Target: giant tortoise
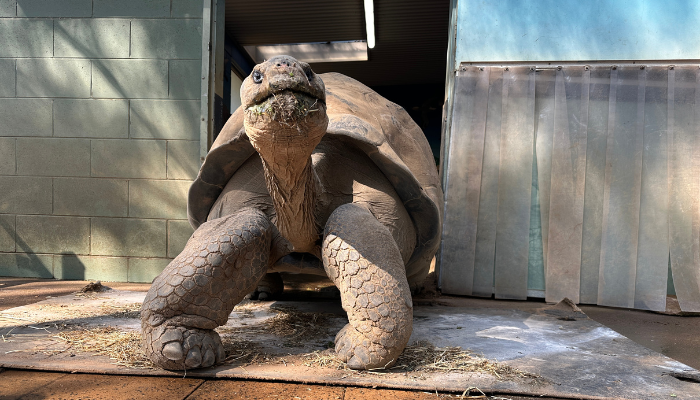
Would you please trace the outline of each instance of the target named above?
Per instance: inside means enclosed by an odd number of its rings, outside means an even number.
[[[355,370],[391,367],[405,347],[412,332],[412,291],[423,283],[439,244],[442,196],[433,156],[423,133],[404,110],[355,80],[337,73],[316,75],[307,64],[288,56],[278,56],[256,66],[241,88],[242,106],[233,114],[217,138],[189,192],[188,215],[195,231],[183,250],[154,281],[141,310],[144,347],[152,362],[164,368],[178,370],[212,366],[226,357],[216,327],[224,324],[235,305],[256,288],[266,273],[296,273],[327,276],[337,287],[350,322],[336,335],[335,348],[339,357]]]

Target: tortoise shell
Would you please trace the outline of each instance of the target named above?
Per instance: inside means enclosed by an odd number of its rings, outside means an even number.
[[[326,88],[326,101],[329,124],[325,135],[334,135],[364,151],[391,182],[413,221],[417,235],[416,246],[406,268],[409,276],[428,266],[439,245],[442,214],[443,195],[432,152],[423,133],[403,108],[387,100],[362,83],[339,73],[320,74]],[[216,139],[190,189],[188,199],[188,219],[195,229],[207,220],[211,208],[230,179],[238,169],[255,151],[248,139],[243,126],[243,110],[240,106],[230,118]]]

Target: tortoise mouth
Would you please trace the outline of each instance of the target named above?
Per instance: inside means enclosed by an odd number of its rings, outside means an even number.
[[[278,96],[284,95],[288,93],[292,93],[299,98],[303,97],[307,98],[312,99],[316,102],[320,103],[325,104],[325,99],[321,99],[314,95],[309,91],[302,90],[296,89],[287,88],[276,91],[272,91],[266,96],[248,108],[264,104],[265,103]]]
[[[325,111],[325,101],[303,91],[288,89],[274,92],[253,105],[246,108],[246,111],[257,116],[266,116],[273,120],[282,121],[287,122],[302,119],[312,114]]]

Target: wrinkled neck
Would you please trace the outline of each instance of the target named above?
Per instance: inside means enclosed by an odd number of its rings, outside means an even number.
[[[263,159],[263,164],[267,187],[272,199],[277,218],[276,225],[281,234],[290,242],[296,252],[312,252],[320,235],[319,225],[316,220],[315,212],[317,193],[319,189],[318,179],[315,173],[309,156],[307,160],[302,162],[303,168],[279,168],[280,164],[272,164]]]
[[[291,243],[295,252],[312,252],[320,235],[315,213],[317,194],[320,190],[319,182],[312,165],[311,154],[325,133],[326,123],[304,131],[297,125],[273,124],[261,126],[247,126],[246,131],[254,147],[261,157],[267,186],[276,212],[276,225],[281,234]]]
[[[271,101],[273,113],[263,112],[253,107],[247,109],[244,120],[245,129],[251,143],[262,159],[266,183],[276,212],[276,225],[281,234],[291,243],[295,252],[313,252],[320,235],[320,230],[316,220],[316,200],[320,185],[312,165],[311,154],[325,134],[328,123],[328,119],[324,103],[313,102],[314,107],[301,107],[303,114],[298,106],[306,104],[293,94],[275,96]],[[287,108],[278,108],[274,105],[277,100],[283,105],[290,102],[296,106],[291,111]]]

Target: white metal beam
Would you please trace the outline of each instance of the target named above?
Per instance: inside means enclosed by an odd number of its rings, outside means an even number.
[[[305,43],[268,45],[256,46],[245,46],[246,50],[256,62],[260,63],[277,55],[289,55],[301,61],[310,63],[325,62],[367,61],[369,56],[367,50],[368,44],[364,41],[344,41],[340,42]]]

